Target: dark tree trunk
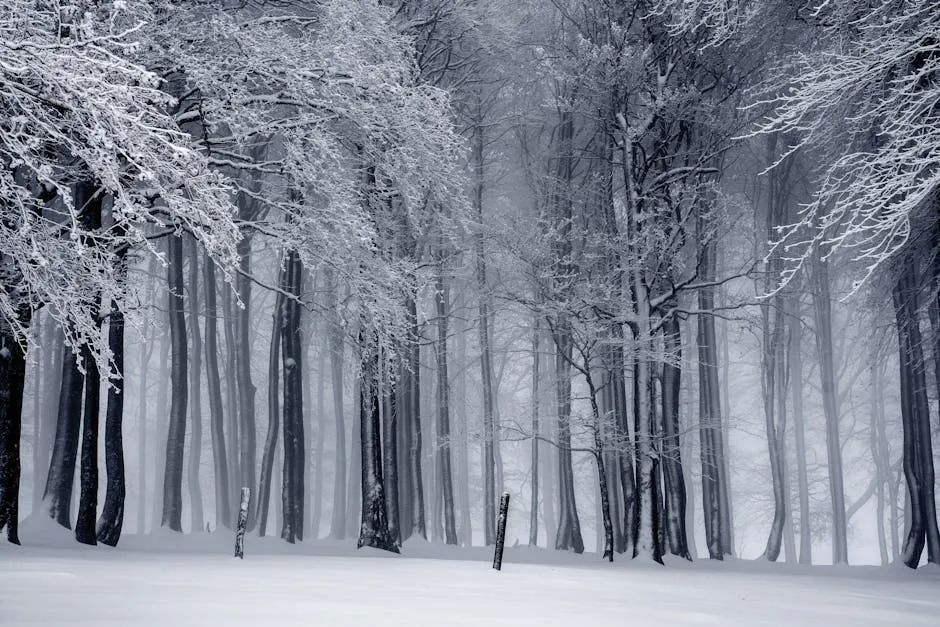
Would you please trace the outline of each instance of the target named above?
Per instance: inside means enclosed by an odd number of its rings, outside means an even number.
[[[20,471],[20,443],[23,399],[26,373],[26,355],[10,330],[4,322],[0,328],[0,535],[5,531],[8,541],[14,544],[19,544],[18,533],[18,508]]]
[[[112,301],[108,325],[108,334],[109,348],[113,356],[113,365],[115,377],[111,380],[108,390],[105,420],[105,460],[107,479],[105,500],[102,512],[97,524],[97,540],[109,546],[117,546],[122,531],[125,502],[125,477],[122,428],[123,424],[125,388],[124,370],[124,316],[117,303]]]
[[[98,496],[98,443],[100,392],[100,374],[97,363],[89,348],[85,347],[81,352],[86,371],[82,428],[80,475],[80,495],[78,512],[75,530],[75,537],[78,542],[91,545],[97,544],[96,531],[96,523]]]
[[[64,346],[63,351],[61,385],[60,389],[55,437],[47,480],[43,498],[49,515],[65,528],[71,529],[71,499],[80,432],[84,376],[79,368],[78,356],[70,346]]]
[[[925,543],[928,549],[928,561],[936,564],[940,559],[940,535],[938,531],[934,487],[935,481],[924,361],[918,315],[918,275],[916,263],[912,255],[908,253],[903,260],[899,277],[893,293],[899,342],[903,444],[903,470],[907,485],[910,510],[907,535],[904,541],[901,556],[904,563],[911,568],[918,567]]]
[[[724,432],[718,370],[718,351],[714,316],[707,313],[715,309],[715,289],[709,286],[698,289],[698,305],[701,312],[697,317],[697,341],[699,368],[699,407],[701,471],[706,542],[710,559],[722,560],[724,556],[732,554],[731,538],[730,487],[725,470]],[[713,280],[716,273],[715,244],[705,240],[701,254],[704,258],[705,275],[703,280]],[[699,233],[710,232],[709,217],[703,215],[699,220]]]
[[[362,464],[361,469],[361,521],[357,546],[360,548],[366,546],[398,553],[398,546],[389,533],[385,497],[381,443],[378,379],[380,366],[377,346],[372,348],[375,354],[370,357],[364,356],[362,362],[362,371],[360,383],[360,443]],[[360,346],[367,350],[363,345],[364,339],[360,334]]]
[[[388,376],[383,375],[383,426],[382,431],[384,472],[389,530],[390,534],[395,542],[400,545],[401,539],[398,468],[398,417],[399,413],[398,402],[398,386],[396,382],[390,381]]]
[[[163,494],[163,505],[161,525],[181,533],[183,459],[184,455],[188,393],[187,368],[187,345],[185,316],[182,237],[172,234],[168,239],[168,253],[169,315],[171,343],[171,389],[170,412],[167,439]]]
[[[283,524],[281,532],[281,538],[291,543],[303,539],[304,520],[304,469],[303,372],[300,299],[303,283],[303,267],[297,252],[292,250],[288,252],[285,269],[285,281],[282,288],[294,298],[285,297],[283,304],[282,329],[284,384],[283,422],[284,434],[284,463],[282,481]]]
[[[680,324],[677,317],[671,316],[664,321],[663,334],[666,357],[662,372],[663,470],[665,493],[665,524],[666,538],[670,553],[691,560],[689,552],[685,525],[686,517],[686,493],[681,456],[679,417],[682,354],[681,349]]]
[[[212,441],[215,497],[215,522],[217,527],[231,528],[232,512],[230,501],[229,470],[224,432],[222,399],[218,360],[217,319],[220,313],[217,306],[215,268],[213,261],[206,256],[204,260],[204,288],[206,308],[205,339],[205,348],[207,383],[207,389],[209,400],[211,441]]]

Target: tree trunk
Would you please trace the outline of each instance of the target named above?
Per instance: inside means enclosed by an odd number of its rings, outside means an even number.
[[[309,523],[312,539],[319,540],[322,512],[323,494],[324,449],[326,428],[325,413],[325,385],[327,352],[321,346],[318,350],[316,423],[314,464],[316,464],[313,475],[313,490],[314,500]],[[307,397],[310,398],[310,369],[307,369],[305,374],[307,386]],[[325,326],[321,325],[321,330],[325,330]],[[308,345],[312,342],[308,338]]]
[[[772,317],[770,305],[761,305],[763,336],[762,359],[762,385],[764,408],[774,504],[774,514],[764,554],[765,559],[775,562],[779,555],[788,511],[785,471],[785,414],[786,410],[785,401],[786,388],[784,366],[786,362],[784,342],[783,317],[780,299],[775,297]]]
[[[166,462],[166,448],[165,443],[168,432],[168,421],[169,405],[168,401],[170,382],[170,342],[165,331],[161,336],[161,343],[159,359],[157,404],[153,452],[153,472],[154,476],[152,498],[153,507],[151,528],[154,532],[159,528],[163,511],[162,504],[162,493],[164,489],[164,474]]]
[[[576,502],[572,458],[570,425],[571,409],[571,372],[572,348],[569,324],[566,320],[557,323],[553,333],[556,350],[555,368],[556,372],[557,420],[557,430],[559,481],[559,505],[560,513],[558,529],[554,547],[559,550],[572,550],[576,553],[582,553],[584,548]]]
[[[803,325],[799,298],[795,296],[790,299],[790,317],[789,321],[790,335],[789,362],[792,398],[792,410],[794,423],[795,447],[800,513],[799,564],[812,564],[812,538],[810,524],[808,472],[806,462],[806,451],[803,409],[803,386],[802,337]]]
[[[242,486],[256,486],[256,471],[255,467],[256,447],[255,388],[251,376],[251,346],[250,339],[251,289],[250,272],[251,241],[248,237],[241,239],[238,245],[240,272],[236,279],[236,287],[242,306],[235,308],[234,350],[235,374],[237,381],[239,426],[238,433],[240,482]],[[249,525],[254,526],[254,519],[250,515]]]
[[[108,389],[105,422],[105,460],[107,479],[105,501],[101,515],[98,520],[96,533],[98,541],[109,546],[117,546],[122,531],[125,503],[125,470],[123,448],[123,423],[125,390],[126,386],[124,362],[124,316],[117,303],[112,300],[108,326],[108,335],[109,347],[113,357],[114,376],[110,382]]]
[[[387,372],[383,371],[383,387],[382,400],[383,404],[382,421],[383,459],[389,532],[396,544],[400,546],[401,542],[400,495],[398,471],[398,421],[399,417],[398,398],[398,384],[389,377]]]
[[[204,288],[206,308],[205,338],[205,349],[208,397],[209,401],[211,438],[213,455],[215,503],[215,521],[216,527],[232,528],[232,510],[230,501],[229,470],[224,431],[223,409],[218,359],[217,319],[219,315],[216,297],[215,263],[206,255],[204,259]]]
[[[361,446],[356,446],[361,442],[362,432],[361,411],[354,411],[350,432],[350,439],[351,445],[348,471],[347,476],[347,509],[346,514],[347,528],[346,533],[351,537],[357,535],[357,521],[361,521],[362,505],[361,497],[362,473],[362,467]],[[361,407],[363,401],[361,397],[362,391],[357,382],[357,387],[354,393],[354,409]]]
[[[813,298],[816,329],[816,339],[820,365],[820,372],[824,410],[826,421],[826,437],[830,495],[832,504],[833,564],[848,563],[847,546],[847,526],[843,480],[841,444],[839,429],[839,413],[837,402],[836,376],[833,351],[831,313],[831,302],[828,273],[828,264],[816,251],[811,275],[813,284]]]
[[[417,314],[417,306],[414,296],[409,294],[406,304],[407,314],[410,325],[407,352],[408,356],[407,387],[408,405],[407,420],[410,439],[408,443],[408,458],[409,481],[411,492],[408,499],[411,505],[410,518],[412,527],[403,539],[417,533],[421,538],[427,539],[422,462],[423,438],[421,417],[420,330]]]
[[[269,350],[268,375],[268,425],[263,450],[259,486],[255,500],[257,511],[256,518],[259,536],[265,536],[270,505],[271,484],[280,425],[280,396],[279,383],[282,322],[284,307],[284,293],[278,293],[275,301]],[[281,269],[278,284],[284,285],[284,269]]]
[[[937,563],[940,558],[940,534],[938,530],[934,489],[935,481],[929,419],[929,411],[921,334],[918,317],[918,274],[915,260],[909,253],[902,261],[901,273],[893,292],[899,342],[903,439],[903,466],[910,508],[907,533],[901,555],[903,562],[912,569],[918,567],[925,543],[928,549],[928,562]]]
[[[144,330],[139,364],[140,382],[138,389],[138,491],[137,534],[142,536],[146,532],[147,510],[148,497],[147,492],[147,431],[148,384],[149,364],[154,344],[154,332],[151,324],[149,339],[147,335],[148,328]],[[152,289],[147,291],[152,295]]]
[[[361,470],[361,521],[357,546],[360,548],[366,546],[398,553],[398,546],[389,533],[384,488],[380,427],[379,393],[378,386],[379,366],[378,346],[372,348],[376,355],[370,357],[364,355],[362,361],[362,372],[360,382],[360,441],[362,465]],[[360,350],[368,350],[363,344],[365,339],[360,334]]]
[[[225,413],[230,417],[226,425],[228,471],[231,505],[241,501],[241,488],[251,486],[245,486],[241,483],[242,479],[240,465],[241,446],[239,434],[240,430],[240,418],[238,412],[238,378],[236,374],[235,356],[236,352],[235,339],[236,316],[234,299],[236,295],[231,285],[223,283],[223,302],[225,350],[225,373],[226,391],[225,398],[226,402]]]
[[[456,345],[456,355],[458,366],[456,378],[457,443],[456,462],[457,467],[455,485],[459,507],[458,535],[463,546],[472,546],[472,523],[470,505],[469,433],[469,428],[467,412],[467,342],[466,338],[467,324],[463,323],[457,336]],[[458,322],[463,318],[458,316]]]
[[[450,391],[447,344],[449,307],[449,291],[444,280],[444,263],[443,254],[439,249],[437,257],[436,296],[435,300],[438,326],[438,338],[435,344],[437,363],[437,398],[438,402],[437,423],[437,453],[441,472],[438,478],[443,503],[444,535],[446,544],[457,545],[452,472],[450,422],[450,405],[449,401]]]
[[[26,355],[10,329],[3,321],[0,325],[0,533],[6,532],[9,543],[19,544],[18,533],[18,507],[20,474],[21,470],[19,449],[21,432],[22,410],[26,373]],[[70,502],[67,496],[64,503]],[[74,452],[72,462],[74,466]]]
[[[481,383],[483,391],[483,467],[484,543],[491,546],[496,541],[496,524],[495,427],[495,400],[493,392],[493,379],[491,350],[489,332],[489,321],[491,316],[488,292],[484,238],[481,230],[475,238],[476,254],[475,274],[479,300],[479,316],[478,327],[481,356]],[[483,223],[484,153],[484,130],[482,124],[475,124],[472,130],[471,146],[474,177],[472,196],[475,217],[481,227]],[[482,119],[482,111],[478,110],[477,114]]]
[[[686,517],[686,491],[681,459],[679,416],[679,406],[681,386],[681,347],[680,324],[677,317],[671,315],[664,323],[663,331],[664,351],[666,358],[662,372],[663,470],[665,497],[666,538],[671,554],[690,560],[685,523]]]
[[[190,355],[189,388],[189,405],[191,417],[191,432],[188,465],[188,486],[191,503],[191,528],[193,532],[201,532],[205,529],[202,494],[199,475],[200,471],[202,445],[201,382],[202,360],[202,343],[199,322],[199,243],[191,237],[190,274],[188,298],[192,347]]]
[[[71,529],[71,499],[80,431],[84,377],[79,368],[78,356],[72,348],[66,345],[63,349],[62,371],[55,439],[43,499],[50,517],[67,529]]]
[[[167,438],[163,494],[163,507],[161,525],[181,533],[182,503],[182,479],[186,424],[186,411],[188,397],[186,323],[185,318],[182,239],[179,235],[169,235],[168,240],[168,265],[169,301],[168,305],[171,341],[171,384],[170,417]]]
[[[284,383],[283,423],[284,433],[284,464],[282,484],[283,522],[280,537],[290,543],[303,539],[304,521],[304,468],[305,464],[303,406],[303,366],[301,326],[301,306],[299,301],[303,287],[303,266],[296,251],[292,250],[287,253],[285,280],[282,289],[293,296],[285,299],[283,304],[284,312],[281,322],[282,328]]]
[[[530,465],[530,486],[531,490],[530,505],[529,538],[529,546],[538,546],[539,480],[539,437],[540,433],[539,414],[539,404],[540,348],[540,336],[541,330],[537,314],[534,319],[532,340],[531,403],[532,427]]]
[[[81,350],[85,369],[85,385],[83,411],[80,474],[80,495],[78,512],[75,529],[76,540],[82,544],[97,545],[96,522],[98,498],[98,443],[100,392],[101,379],[97,363],[87,345]]]
[[[331,383],[335,431],[335,459],[332,512],[329,538],[338,540],[346,537],[346,471],[347,467],[343,391],[343,370],[344,346],[339,314],[338,289],[332,269],[327,266],[325,273],[330,321],[327,333],[331,368]]]

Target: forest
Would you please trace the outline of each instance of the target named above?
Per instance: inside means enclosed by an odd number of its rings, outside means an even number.
[[[923,566],[940,563],[934,448],[940,424],[940,9],[927,0],[0,0],[0,536],[25,547],[52,534],[86,545],[188,547],[232,540],[243,492],[248,487],[246,565],[261,538],[402,553],[490,546],[496,542],[499,497],[510,494],[506,562],[525,547],[675,570],[690,560]]]

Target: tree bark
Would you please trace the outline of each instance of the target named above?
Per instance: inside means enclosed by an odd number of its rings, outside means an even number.
[[[187,296],[188,300],[192,343],[192,349],[190,353],[189,388],[189,404],[191,420],[191,430],[188,465],[188,486],[191,503],[191,528],[193,532],[201,532],[205,529],[202,494],[199,475],[201,462],[202,440],[202,411],[201,393],[202,343],[199,322],[199,244],[194,238],[190,238],[191,242],[189,289]]]
[[[664,321],[663,331],[664,351],[666,355],[662,376],[663,464],[663,473],[665,492],[666,537],[669,549],[672,554],[690,560],[685,523],[686,517],[686,491],[681,458],[679,419],[679,406],[681,386],[681,347],[680,324],[677,317],[671,316]]]
[[[215,267],[214,262],[206,255],[204,259],[204,288],[206,308],[205,338],[205,354],[210,416],[210,427],[213,457],[215,504],[215,522],[217,529],[220,525],[231,530],[232,510],[230,502],[229,469],[224,430],[224,420],[218,358],[217,320],[219,313],[217,305]]]
[[[357,546],[360,548],[366,546],[396,553],[400,550],[389,532],[388,526],[384,487],[380,427],[379,392],[377,382],[380,366],[377,346],[372,348],[374,355],[363,354],[360,384],[360,441],[362,465],[361,476],[361,521]],[[365,352],[364,339],[360,334],[360,345]]]
[[[66,344],[63,348],[62,371],[55,439],[43,498],[50,517],[67,529],[71,529],[71,499],[80,432],[84,376],[79,368],[78,354]]]
[[[335,430],[335,458],[333,496],[333,504],[329,538],[334,539],[343,539],[346,535],[346,466],[347,468],[343,392],[343,356],[344,346],[339,314],[338,289],[332,269],[327,267],[325,271],[328,304],[330,319],[328,334],[328,349],[330,354],[332,395]]]
[[[540,336],[541,330],[537,314],[534,319],[532,341],[531,401],[532,427],[530,465],[530,486],[531,492],[530,501],[529,546],[538,546],[539,480],[539,440],[540,429],[539,412],[540,345]]]
[[[436,296],[435,300],[438,326],[438,337],[435,345],[437,361],[437,398],[438,402],[437,423],[438,446],[437,453],[441,472],[439,478],[443,507],[444,529],[445,543],[457,546],[457,541],[452,473],[450,422],[450,389],[447,346],[449,306],[449,291],[444,279],[444,263],[443,254],[439,249],[437,257],[437,271],[435,287]]]
[[[284,293],[278,293],[275,301],[269,350],[268,373],[268,425],[263,450],[259,486],[255,500],[257,509],[256,519],[259,536],[265,536],[270,503],[271,483],[280,424],[280,392],[279,388],[282,321],[284,309]],[[283,268],[277,284],[284,285]]]
[[[916,262],[909,252],[902,261],[900,275],[893,291],[893,296],[899,342],[903,441],[903,466],[910,508],[907,533],[901,553],[901,560],[912,569],[918,566],[925,544],[928,550],[928,562],[937,564],[940,557],[940,533],[938,529],[934,488],[935,481],[924,361],[918,315],[918,275]]]
[[[495,423],[495,399],[493,393],[493,379],[491,350],[489,332],[489,322],[491,315],[488,293],[486,260],[483,234],[480,230],[475,239],[476,255],[475,274],[479,300],[478,310],[479,316],[478,326],[480,350],[481,378],[483,393],[483,494],[484,516],[484,544],[491,545],[496,541],[496,528]],[[474,172],[472,199],[475,217],[482,228],[483,222],[484,159],[484,130],[482,124],[482,105],[478,100],[476,114],[480,123],[474,125],[471,138],[471,155]]]
[[[803,408],[803,386],[802,337],[803,325],[799,298],[795,296],[790,299],[790,317],[789,321],[790,337],[789,362],[792,398],[792,410],[794,422],[795,449],[797,468],[798,495],[800,507],[799,564],[812,564],[812,539],[810,526],[809,489]]]
[[[80,495],[78,512],[75,529],[75,537],[78,542],[91,545],[97,545],[96,522],[98,498],[98,446],[100,389],[101,379],[97,363],[88,346],[82,348],[82,357],[85,367],[85,385],[83,409],[80,471]]]
[[[847,524],[844,493],[841,444],[839,429],[839,413],[837,402],[836,376],[833,350],[831,312],[831,302],[828,273],[828,264],[816,251],[811,275],[813,284],[813,298],[816,329],[816,338],[819,360],[824,412],[826,420],[826,440],[830,495],[832,507],[832,522],[833,564],[848,563],[847,544]]]
[[[282,485],[283,521],[281,537],[290,543],[303,539],[304,523],[304,468],[305,464],[303,406],[303,367],[300,299],[303,286],[303,266],[296,250],[289,250],[287,256],[285,271],[285,282],[282,289],[290,294],[293,298],[285,298],[283,305],[284,312],[281,322],[282,328],[284,383],[283,423],[284,433],[284,463]]]
[[[186,424],[186,413],[188,397],[186,323],[185,318],[182,237],[171,234],[168,238],[168,265],[169,301],[168,305],[171,341],[171,384],[170,417],[167,438],[163,494],[163,507],[161,525],[181,533],[182,503],[182,479]]]
[[[108,388],[105,423],[105,460],[107,479],[105,501],[101,515],[98,520],[96,532],[98,541],[109,546],[117,546],[122,532],[125,503],[125,470],[123,448],[123,425],[125,389],[124,346],[124,316],[117,303],[112,301],[108,324],[108,334],[109,348],[113,356],[114,375]]]
[[[20,443],[23,399],[26,374],[26,356],[21,346],[16,340],[11,330],[5,323],[0,323],[0,534],[5,532],[9,543],[19,544],[18,531],[18,508],[20,471]]]

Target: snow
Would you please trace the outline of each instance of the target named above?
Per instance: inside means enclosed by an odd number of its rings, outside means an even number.
[[[317,541],[291,546],[275,538],[246,537],[246,560],[233,559],[230,534],[126,536],[118,549],[59,544],[45,528],[40,546],[0,547],[0,625],[132,625],[139,626],[380,625],[439,626],[448,625],[769,625],[937,625],[939,569],[852,567],[803,567],[739,561],[720,564],[701,561],[692,564],[670,561],[666,567],[619,560],[610,566],[593,554],[580,556],[507,545],[502,573],[490,568],[490,549],[460,549],[421,542],[408,542],[401,557],[370,550],[355,551],[354,541]]]

